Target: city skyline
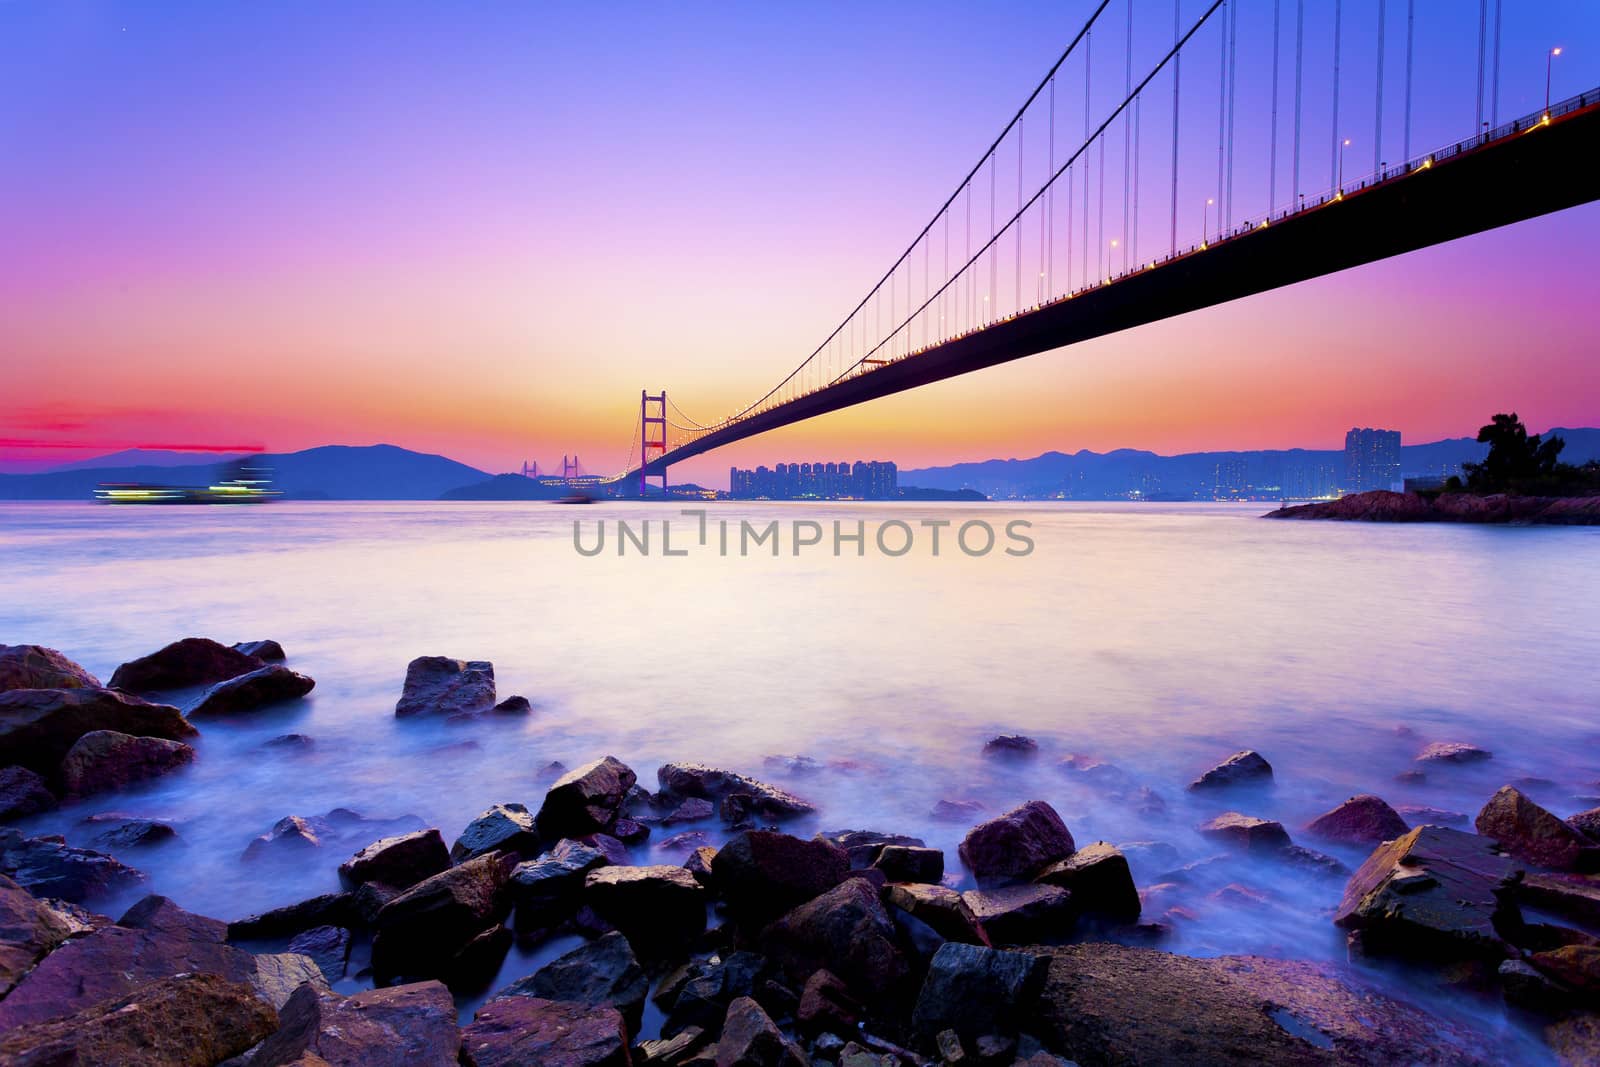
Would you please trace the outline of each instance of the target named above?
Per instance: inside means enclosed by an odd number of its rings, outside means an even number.
[[[0,121],[15,164],[0,180],[0,223],[20,252],[0,274],[0,343],[10,356],[8,397],[0,404],[0,464],[15,471],[149,443],[212,451],[388,441],[502,471],[529,457],[579,453],[594,471],[621,468],[637,389],[661,389],[701,418],[738,405],[820,336],[928,212],[1084,16],[1086,5],[1015,7],[975,21],[861,13],[842,36],[835,16],[647,10],[603,31],[574,12],[488,14],[469,23],[420,6],[374,21],[366,8],[275,19],[241,9],[91,4],[0,9],[8,54],[0,86],[38,105]],[[1600,210],[1592,205],[1125,333],[799,425],[688,463],[673,478],[700,482],[769,454],[895,454],[908,467],[1063,447],[1163,449],[1335,444],[1350,424],[1396,425],[1413,441],[1469,434],[1488,411],[1515,409],[1540,426],[1591,423],[1600,407],[1586,280],[1600,265]],[[1536,109],[1543,89],[1544,21],[1565,27],[1555,93],[1588,87],[1600,47],[1600,14],[1569,3],[1507,22],[1502,115]],[[1437,4],[1418,11],[1450,47],[1472,48],[1472,27],[1437,24]],[[1365,27],[1346,27],[1350,85],[1361,87]],[[1460,134],[1443,121],[1416,134],[1427,145]],[[451,41],[477,57],[471,67],[452,58]],[[822,61],[839,73],[819,84],[810,73]],[[316,112],[315,137],[289,136]]]

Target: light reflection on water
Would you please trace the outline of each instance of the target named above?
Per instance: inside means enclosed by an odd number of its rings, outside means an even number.
[[[285,503],[256,508],[113,509],[58,504],[0,505],[0,641],[56,646],[105,679],[119,663],[184,635],[279,640],[318,687],[306,702],[203,727],[197,764],[138,793],[107,796],[27,824],[87,844],[81,816],[109,809],[174,820],[184,843],[127,857],[184,906],[228,919],[334,888],[339,853],[287,868],[240,863],[242,849],[280,817],[348,807],[378,819],[413,814],[452,837],[492,801],[540,802],[544,766],[616,754],[653,787],[655,767],[667,759],[712,761],[768,777],[820,802],[821,816],[796,831],[851,826],[915,833],[954,856],[964,826],[933,822],[928,812],[940,798],[977,799],[992,813],[1036,796],[1055,804],[1079,840],[1164,840],[1188,862],[1215,854],[1192,828],[1229,801],[1190,801],[1182,785],[1231,751],[1256,747],[1275,765],[1277,787],[1240,804],[1291,829],[1357,791],[1472,814],[1498,785],[1526,776],[1551,780],[1528,791],[1562,815],[1597,802],[1595,662],[1600,661],[1600,530],[1262,522],[1259,505],[1044,505],[720,504],[710,517],[814,520],[1029,519],[1037,548],[1029,557],[929,555],[925,541],[903,558],[802,553],[731,559],[697,548],[687,558],[578,557],[571,522],[674,517],[674,546],[693,540],[675,506]],[[1210,899],[1211,882],[1183,888],[1175,900],[1194,914],[1167,947],[1196,954],[1244,951],[1342,958],[1342,942],[1327,920],[1342,884],[1234,860],[1216,875],[1265,892],[1272,904],[1243,910]],[[406,662],[423,653],[494,661],[501,695],[526,694],[537,709],[529,719],[454,726],[392,718]],[[1167,800],[1163,817],[1068,779],[1055,764],[1073,751],[1108,758]],[[1488,765],[1431,770],[1421,785],[1393,781],[1427,740],[1470,740],[1496,752]],[[1023,765],[984,759],[981,744],[1000,731],[1036,736],[1042,754]],[[805,776],[762,767],[768,753],[804,754],[832,766]],[[316,739],[309,754],[261,747],[263,740],[294,730]],[[1353,865],[1362,852],[1328,848]]]

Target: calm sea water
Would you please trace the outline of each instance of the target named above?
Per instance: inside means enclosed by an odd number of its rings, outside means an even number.
[[[965,826],[930,818],[939,799],[975,800],[991,814],[1033,797],[1055,804],[1079,841],[1163,841],[1178,857],[1139,859],[1140,884],[1217,853],[1193,828],[1228,802],[1190,800],[1183,784],[1233,750],[1255,747],[1276,767],[1276,788],[1238,803],[1291,829],[1357,791],[1472,815],[1499,784],[1529,777],[1528,791],[1562,815],[1599,803],[1600,530],[1261,522],[1262,505],[711,505],[711,520],[868,522],[868,555],[834,557],[825,546],[782,555],[720,556],[673,507],[286,503],[256,508],[105,509],[87,505],[0,505],[0,641],[56,646],[105,679],[120,662],[184,636],[279,640],[317,686],[309,700],[236,719],[204,722],[197,764],[140,792],[111,795],[30,821],[27,828],[89,843],[83,816],[108,809],[172,820],[183,842],[126,856],[163,892],[196,910],[229,919],[334,888],[343,846],[295,865],[242,863],[243,849],[282,816],[350,808],[375,819],[414,815],[449,839],[491,802],[540,803],[552,760],[571,766],[610,753],[631,764],[649,787],[664,760],[700,760],[756,773],[817,801],[821,816],[796,831],[850,827],[914,833],[954,855]],[[1167,948],[1197,954],[1247,951],[1301,957],[1343,957],[1342,939],[1327,921],[1343,883],[1240,859],[1205,866],[1151,909],[1183,908]],[[494,661],[501,697],[521,692],[536,706],[532,717],[461,725],[393,719],[406,663],[421,653]],[[966,557],[946,540],[932,556],[922,519],[1030,521],[1031,555]],[[1056,764],[1074,752],[1107,759],[1165,799],[1165,813],[1065,774]],[[1485,765],[1431,769],[1421,784],[1395,781],[1428,740],[1472,741],[1495,752]],[[615,556],[615,519],[673,519],[676,557],[634,554]],[[1039,757],[1019,764],[984,757],[983,742],[1001,732],[1036,737]],[[911,553],[891,559],[869,545],[873,528],[894,518],[919,531]],[[573,550],[574,520],[590,545],[601,519],[608,525],[607,552],[589,559]],[[769,755],[811,756],[821,768],[803,773],[763,765]],[[305,754],[262,746],[291,730],[315,738]],[[1214,890],[1232,882],[1265,898],[1242,908]],[[550,947],[508,960],[506,977],[527,973]],[[646,846],[638,861],[681,861]],[[1352,866],[1362,853],[1329,848]]]

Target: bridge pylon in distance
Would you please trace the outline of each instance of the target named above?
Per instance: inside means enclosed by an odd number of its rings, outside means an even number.
[[[652,395],[646,390],[641,390],[641,453],[640,486],[641,496],[645,496],[648,480],[646,472],[653,449],[659,457],[667,452],[666,394],[664,390],[660,394]],[[662,492],[665,496],[667,485],[667,473],[664,466],[659,475]],[[652,437],[652,427],[658,433],[659,437]]]

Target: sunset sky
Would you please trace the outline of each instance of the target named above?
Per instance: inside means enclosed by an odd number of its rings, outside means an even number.
[[[394,443],[499,471],[576,452],[596,474],[622,468],[642,388],[665,389],[692,417],[710,418],[758,397],[832,329],[948,194],[1083,22],[1090,3],[723,4],[168,3],[9,2],[0,14],[0,470],[28,470],[134,446],[286,451],[326,443]],[[881,457],[909,466],[1060,450],[1337,447],[1352,424],[1398,427],[1411,442],[1469,434],[1493,411],[1515,409],[1534,427],[1600,424],[1600,205],[1589,206],[918,390],[740,443],[673,470],[673,478],[725,486],[729,465]],[[1565,0],[1505,12],[1500,117],[1538,110],[1552,44],[1556,99],[1600,85],[1600,6]],[[1418,0],[1418,149],[1469,135],[1477,4]],[[1347,113],[1371,130],[1374,0],[1346,0]],[[1307,190],[1327,186],[1329,128],[1308,129]],[[1215,130],[1216,81],[1196,73],[1194,121]],[[1351,170],[1371,170],[1371,147],[1352,148]],[[1205,194],[1197,187],[1182,210],[1197,217]],[[1308,74],[1308,116],[1324,101]]]

